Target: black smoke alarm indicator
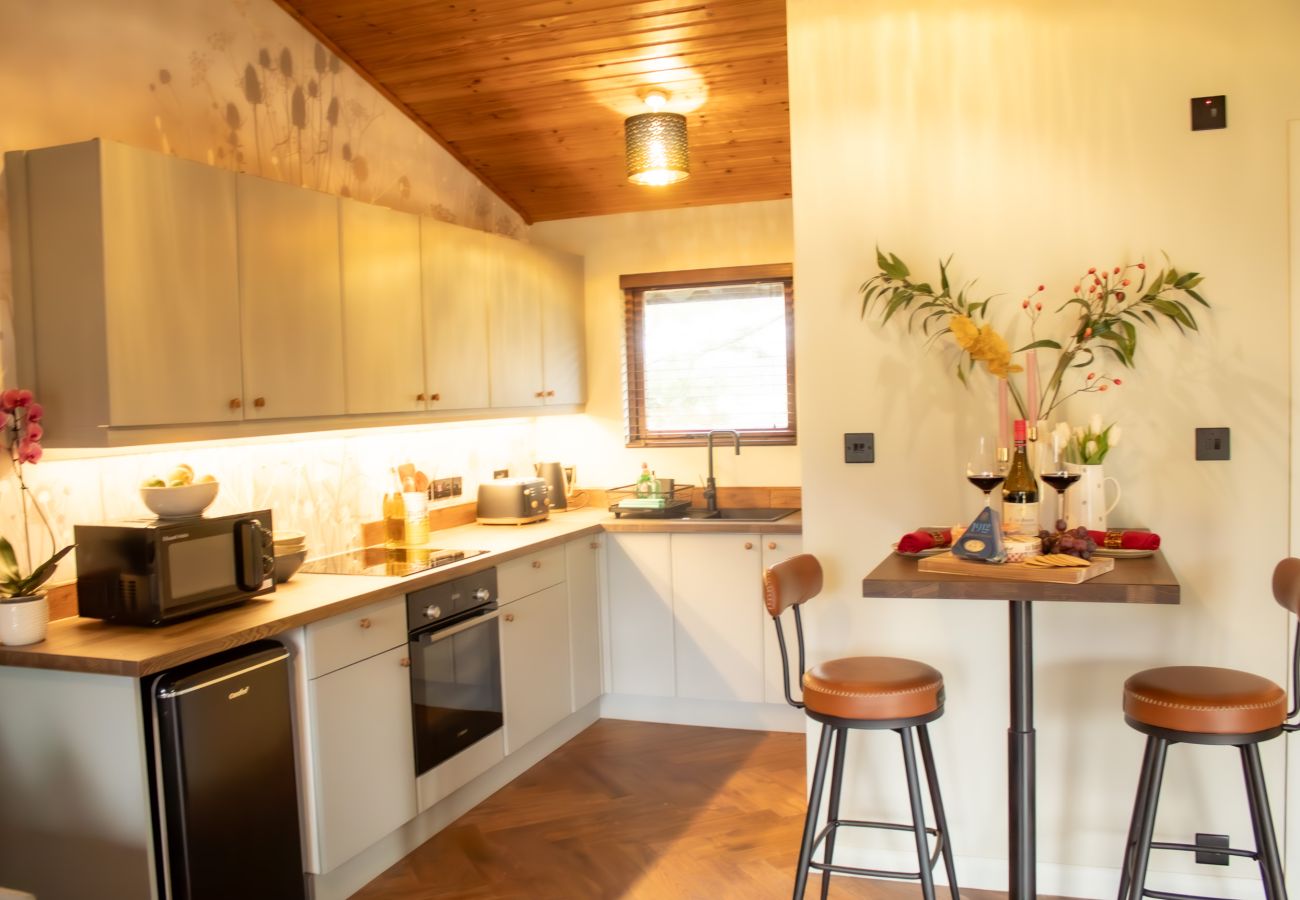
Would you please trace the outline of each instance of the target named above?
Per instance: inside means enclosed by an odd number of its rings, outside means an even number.
[[[1195,98],[1191,99],[1191,126],[1193,131],[1219,129],[1226,128],[1226,95]]]

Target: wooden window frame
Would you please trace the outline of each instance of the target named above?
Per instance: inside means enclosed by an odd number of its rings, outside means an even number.
[[[619,279],[625,302],[625,354],[626,370],[625,393],[626,447],[692,447],[705,445],[708,432],[701,431],[660,434],[649,433],[645,423],[644,362],[642,353],[644,326],[644,293],[649,290],[666,290],[730,284],[783,282],[786,332],[788,427],[784,429],[738,430],[744,445],[797,445],[793,293],[793,265],[788,263],[759,265],[624,275]]]

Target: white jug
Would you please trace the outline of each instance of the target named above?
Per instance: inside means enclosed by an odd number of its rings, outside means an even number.
[[[1093,465],[1069,464],[1069,470],[1081,473],[1081,479],[1070,487],[1066,494],[1067,519],[1070,527],[1084,526],[1090,530],[1107,531],[1107,517],[1120,500],[1121,490],[1116,478],[1104,476],[1104,467],[1100,464]],[[1114,485],[1114,498],[1108,504],[1106,498],[1106,483]]]

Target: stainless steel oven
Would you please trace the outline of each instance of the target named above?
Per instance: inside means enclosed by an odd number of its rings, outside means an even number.
[[[446,762],[464,750],[503,728],[503,711],[496,571],[490,569],[407,595],[415,771],[417,777]]]

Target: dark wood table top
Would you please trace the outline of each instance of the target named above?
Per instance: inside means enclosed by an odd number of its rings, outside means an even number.
[[[1179,604],[1180,586],[1162,553],[1158,551],[1153,556],[1139,559],[1117,559],[1114,570],[1078,585],[1004,580],[997,577],[980,577],[917,571],[918,559],[900,556],[892,552],[863,579],[863,596],[886,598],[934,598],[1012,601],[1059,601],[1160,604]]]

